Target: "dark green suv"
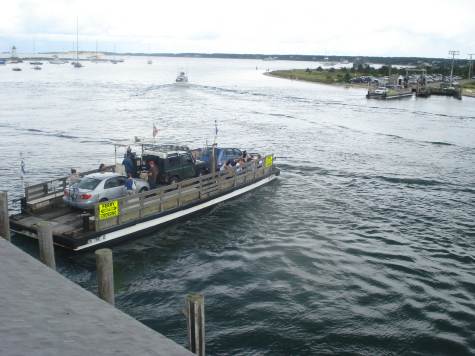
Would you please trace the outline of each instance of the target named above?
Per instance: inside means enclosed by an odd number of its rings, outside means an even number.
[[[199,175],[208,173],[206,167],[205,163],[199,160],[195,160],[189,150],[175,150],[171,151],[145,151],[142,157],[144,168],[149,169],[149,161],[153,160],[156,163],[159,170],[158,181],[159,184],[169,184],[181,181],[182,180],[199,176]]]

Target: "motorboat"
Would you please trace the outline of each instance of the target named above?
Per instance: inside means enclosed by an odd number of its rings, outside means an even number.
[[[73,62],[71,64],[76,68],[80,68],[84,66],[78,61]]]
[[[188,78],[185,72],[183,71],[181,71],[176,78],[176,83],[186,83],[188,82]]]
[[[32,68],[35,70],[42,70],[42,67],[40,65],[36,65]]]
[[[48,62],[51,64],[63,64],[67,63],[67,61],[60,59],[53,59]]]
[[[22,71],[22,69],[18,67],[14,67],[13,69],[12,67],[12,71]]]
[[[34,62],[29,62],[30,66],[31,65],[39,66],[37,65],[43,65],[43,62],[37,61],[32,61]]]
[[[67,63],[67,61],[59,58],[58,57],[57,55],[54,55],[52,59],[50,60],[49,61],[50,64],[63,64]]]

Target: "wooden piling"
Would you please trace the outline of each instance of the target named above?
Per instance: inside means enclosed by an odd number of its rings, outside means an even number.
[[[113,264],[112,251],[106,248],[107,249],[100,249],[95,251],[97,272],[98,292],[99,297],[112,305],[115,305],[114,296]]]
[[[38,223],[38,229],[37,227],[39,246],[39,250],[40,260],[46,265],[55,270],[56,269],[54,248],[53,239],[53,231],[52,226],[48,221],[43,221]]]
[[[0,191],[0,237],[2,237],[7,240],[10,241],[10,232],[9,221],[8,200],[8,193],[5,191]]]
[[[193,293],[186,296],[185,305],[185,312],[187,320],[188,338],[189,350],[199,356],[205,356],[205,328],[204,305],[204,296]]]
[[[90,215],[89,213],[85,213],[81,214],[81,215],[83,231],[86,232],[90,231],[90,223],[89,219]]]

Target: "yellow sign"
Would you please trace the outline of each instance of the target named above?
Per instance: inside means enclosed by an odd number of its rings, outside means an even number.
[[[271,155],[265,157],[265,168],[267,168],[271,166],[272,166],[273,162],[273,156]]]
[[[99,220],[103,220],[114,217],[119,215],[119,204],[117,200],[116,200],[108,202],[100,203],[98,207],[99,209]]]

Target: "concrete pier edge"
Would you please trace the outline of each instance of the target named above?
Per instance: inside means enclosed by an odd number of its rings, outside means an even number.
[[[53,270],[44,265],[3,238],[0,238],[0,294],[2,301],[0,305],[0,356],[25,355],[64,355],[68,356],[101,355],[194,355],[183,347],[110,305]]]

